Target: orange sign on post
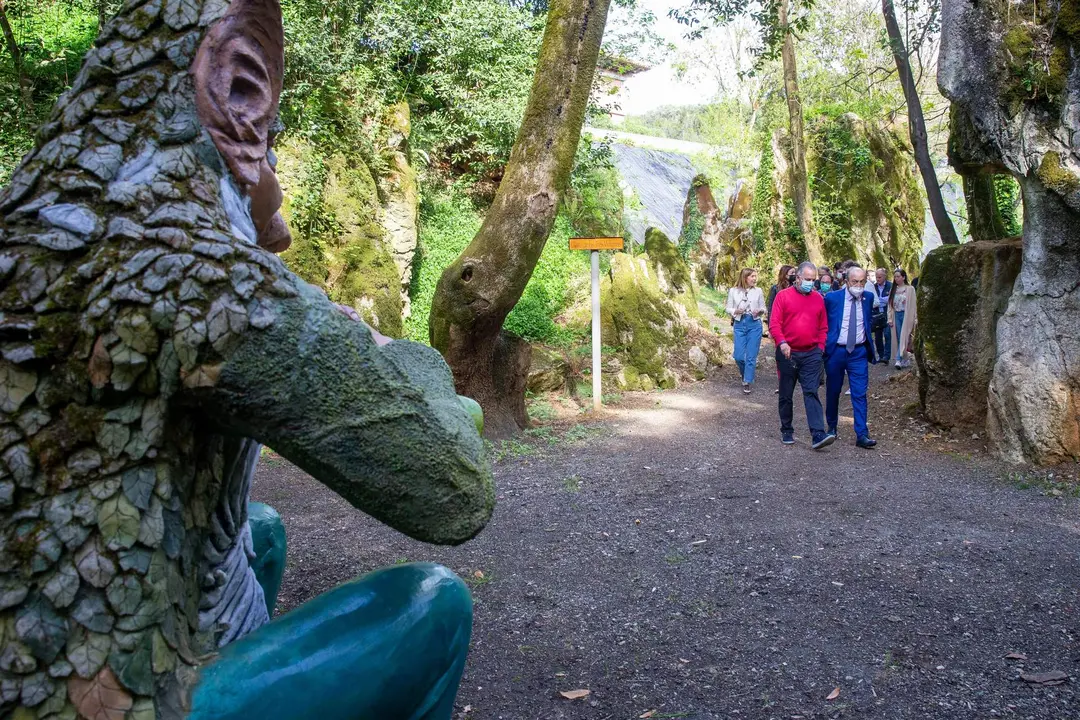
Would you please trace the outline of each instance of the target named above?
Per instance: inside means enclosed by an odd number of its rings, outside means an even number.
[[[599,250],[624,250],[624,239],[620,237],[593,237],[591,238],[570,238],[569,243],[570,250],[591,250],[591,293],[592,327],[592,373],[593,405],[594,411],[600,411],[602,402],[601,361],[601,336],[599,260]]]
[[[587,238],[571,238],[569,241],[569,250],[591,250],[595,251],[608,250],[622,250],[624,247],[624,238],[620,237],[591,237]]]

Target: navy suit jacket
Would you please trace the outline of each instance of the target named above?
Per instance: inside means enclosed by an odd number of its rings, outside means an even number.
[[[838,345],[843,319],[843,315],[846,305],[845,297],[848,293],[847,288],[828,293],[824,298],[828,324],[828,330],[824,353],[828,357]],[[873,287],[866,291],[865,290],[861,298],[865,339],[865,344],[869,345],[873,339],[871,319],[873,307]]]

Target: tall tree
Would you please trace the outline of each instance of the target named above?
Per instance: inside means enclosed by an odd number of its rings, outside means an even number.
[[[791,152],[790,180],[797,221],[810,260],[819,266],[826,264],[820,241],[816,234],[813,223],[806,159],[802,101],[799,91],[793,32],[788,17],[790,0],[779,0],[777,11],[777,20],[783,36],[781,51],[786,102],[788,111]]]
[[[13,65],[18,79],[23,111],[27,113],[32,111],[33,105],[32,90],[29,79],[26,73],[21,50],[17,42],[7,15],[5,0],[0,0],[0,25],[8,51],[12,58]]]
[[[818,265],[824,264],[825,260],[820,241],[814,228],[805,152],[805,135],[803,125],[803,110],[799,89],[795,47],[796,32],[806,28],[808,16],[805,12],[792,21],[793,0],[690,0],[689,7],[673,9],[669,14],[680,22],[694,28],[690,36],[700,36],[708,25],[702,25],[702,16],[709,22],[723,25],[744,17],[751,18],[760,30],[762,43],[751,51],[756,59],[756,71],[779,54],[781,60],[791,140],[790,182],[798,225],[810,260]],[[809,10],[813,5],[813,0],[797,0],[800,9]]]
[[[907,109],[909,134],[915,157],[926,191],[930,212],[943,244],[959,244],[959,239],[945,206],[937,176],[929,151],[927,131],[922,106],[910,61],[911,56],[898,22],[893,0],[882,0],[882,9],[891,48],[904,94]],[[926,23],[930,26],[937,21],[937,13],[932,4]]]
[[[499,189],[479,231],[460,257],[443,272],[436,290],[429,319],[430,341],[443,355],[453,372],[458,392],[479,401],[485,416],[485,431],[492,436],[506,436],[527,425],[523,388],[530,358],[528,343],[502,330],[503,321],[522,295],[552,228],[573,164],[597,63],[610,0],[553,0],[549,9],[545,32],[525,113]]]

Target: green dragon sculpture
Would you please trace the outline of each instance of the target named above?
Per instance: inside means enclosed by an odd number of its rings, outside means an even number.
[[[283,29],[278,0],[129,0],[107,25],[0,199],[0,717],[110,720],[161,718],[449,717],[468,646],[472,612],[468,592],[452,572],[432,565],[403,565],[345,584],[270,623],[281,571],[284,536],[271,509],[247,502],[260,443],[266,443],[364,512],[417,539],[442,544],[462,543],[483,529],[495,504],[490,472],[473,417],[455,394],[450,371],[435,350],[381,337],[290,273],[273,253],[288,246],[272,149],[283,70]]]

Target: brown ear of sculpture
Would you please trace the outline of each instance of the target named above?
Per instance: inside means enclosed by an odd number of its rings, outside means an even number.
[[[199,48],[191,68],[196,90],[196,109],[201,123],[210,135],[232,174],[251,199],[251,216],[257,232],[259,245],[273,252],[282,252],[291,242],[288,229],[278,213],[282,200],[282,193],[269,157],[273,141],[272,130],[278,112],[284,67],[284,39],[280,6],[276,0],[234,0],[225,16],[211,28]]]

